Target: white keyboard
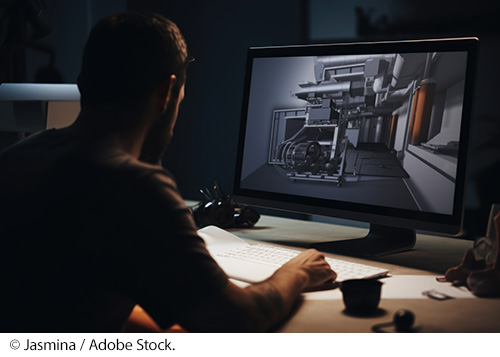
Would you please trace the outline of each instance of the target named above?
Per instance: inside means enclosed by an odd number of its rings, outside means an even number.
[[[235,259],[255,263],[279,267],[288,261],[301,253],[300,251],[268,245],[260,244],[255,245],[248,245],[242,248],[238,248],[217,254],[217,257]],[[326,260],[337,274],[337,281],[343,281],[351,279],[366,279],[387,276],[388,270],[367,265],[340,260],[326,257]]]

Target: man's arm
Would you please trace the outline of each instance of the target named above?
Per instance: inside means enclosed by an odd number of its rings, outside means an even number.
[[[335,280],[336,275],[325,260],[324,255],[314,250],[310,249],[291,260],[278,270],[272,277],[265,281],[242,289],[230,282],[219,292],[215,294],[182,317],[179,323],[189,331],[196,332],[208,331],[235,332],[260,332],[265,331],[281,322],[291,311],[302,291],[313,288],[324,283]]]
[[[138,217],[142,231],[135,236],[142,238],[139,244],[129,246],[134,256],[141,257],[140,262],[132,267],[127,263],[124,269],[128,269],[125,278],[135,284],[120,284],[130,296],[150,314],[163,329],[175,323],[179,324],[189,331],[265,331],[281,322],[290,312],[302,291],[310,289],[335,279],[335,275],[321,253],[314,250],[307,250],[284,265],[267,281],[243,289],[231,283],[210,255],[203,241],[197,234],[192,216],[178,193],[173,179],[166,173],[143,176],[145,180],[151,180],[153,184],[137,184],[133,194],[139,196],[134,201],[129,196],[123,206],[127,208],[126,215]],[[147,205],[134,203],[140,202],[147,198]]]

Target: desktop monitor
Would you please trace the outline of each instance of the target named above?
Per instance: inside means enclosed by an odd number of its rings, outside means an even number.
[[[411,249],[416,241],[415,229],[455,235],[460,232],[464,206],[465,178],[472,102],[478,42],[476,38],[356,43],[277,47],[249,48],[234,186],[234,198],[243,203],[284,210],[370,222],[370,232],[363,238],[312,244],[320,250],[362,256],[376,256]]]

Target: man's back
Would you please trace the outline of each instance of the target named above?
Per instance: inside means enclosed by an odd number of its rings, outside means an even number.
[[[204,254],[204,247],[193,234],[193,226],[172,180],[164,170],[157,166],[140,163],[108,141],[94,141],[71,133],[52,130],[38,135],[0,154],[0,182],[2,249],[2,275],[7,275],[9,293],[2,297],[10,307],[7,330],[59,331],[66,330],[119,330],[136,302],[143,300],[142,305],[151,304],[153,310],[158,309],[154,300],[164,295],[165,286],[156,289],[157,297],[152,297],[147,288],[142,289],[143,284],[151,283],[147,278],[156,279],[175,278],[171,272],[182,263],[179,253],[186,252]],[[216,269],[216,284],[222,285],[222,274]],[[189,246],[179,247],[179,240],[192,241]],[[181,236],[181,230],[188,230],[188,240]],[[185,285],[194,276],[186,273]],[[155,272],[153,267],[161,268],[164,272]],[[30,326],[28,321],[34,321],[35,325]]]

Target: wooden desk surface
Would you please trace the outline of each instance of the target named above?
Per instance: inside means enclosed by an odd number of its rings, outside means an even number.
[[[440,301],[429,299],[382,299],[380,305],[381,313],[374,317],[353,317],[345,314],[342,300],[304,300],[292,317],[277,330],[283,332],[371,332],[371,327],[375,324],[390,321],[396,311],[403,308],[413,311],[416,317],[415,325],[420,332],[500,332],[500,299],[475,298],[471,299],[458,298],[445,301]],[[368,260],[330,254],[328,256],[379,266],[389,269],[392,275],[442,275],[448,268],[459,264],[465,251],[473,245],[471,241],[419,234],[414,249],[410,251]],[[254,229],[234,229],[232,233],[252,242],[262,242],[299,247],[305,247],[313,241],[317,242],[360,237],[367,233],[366,229],[348,227],[317,222],[302,221],[277,217],[263,216]]]

